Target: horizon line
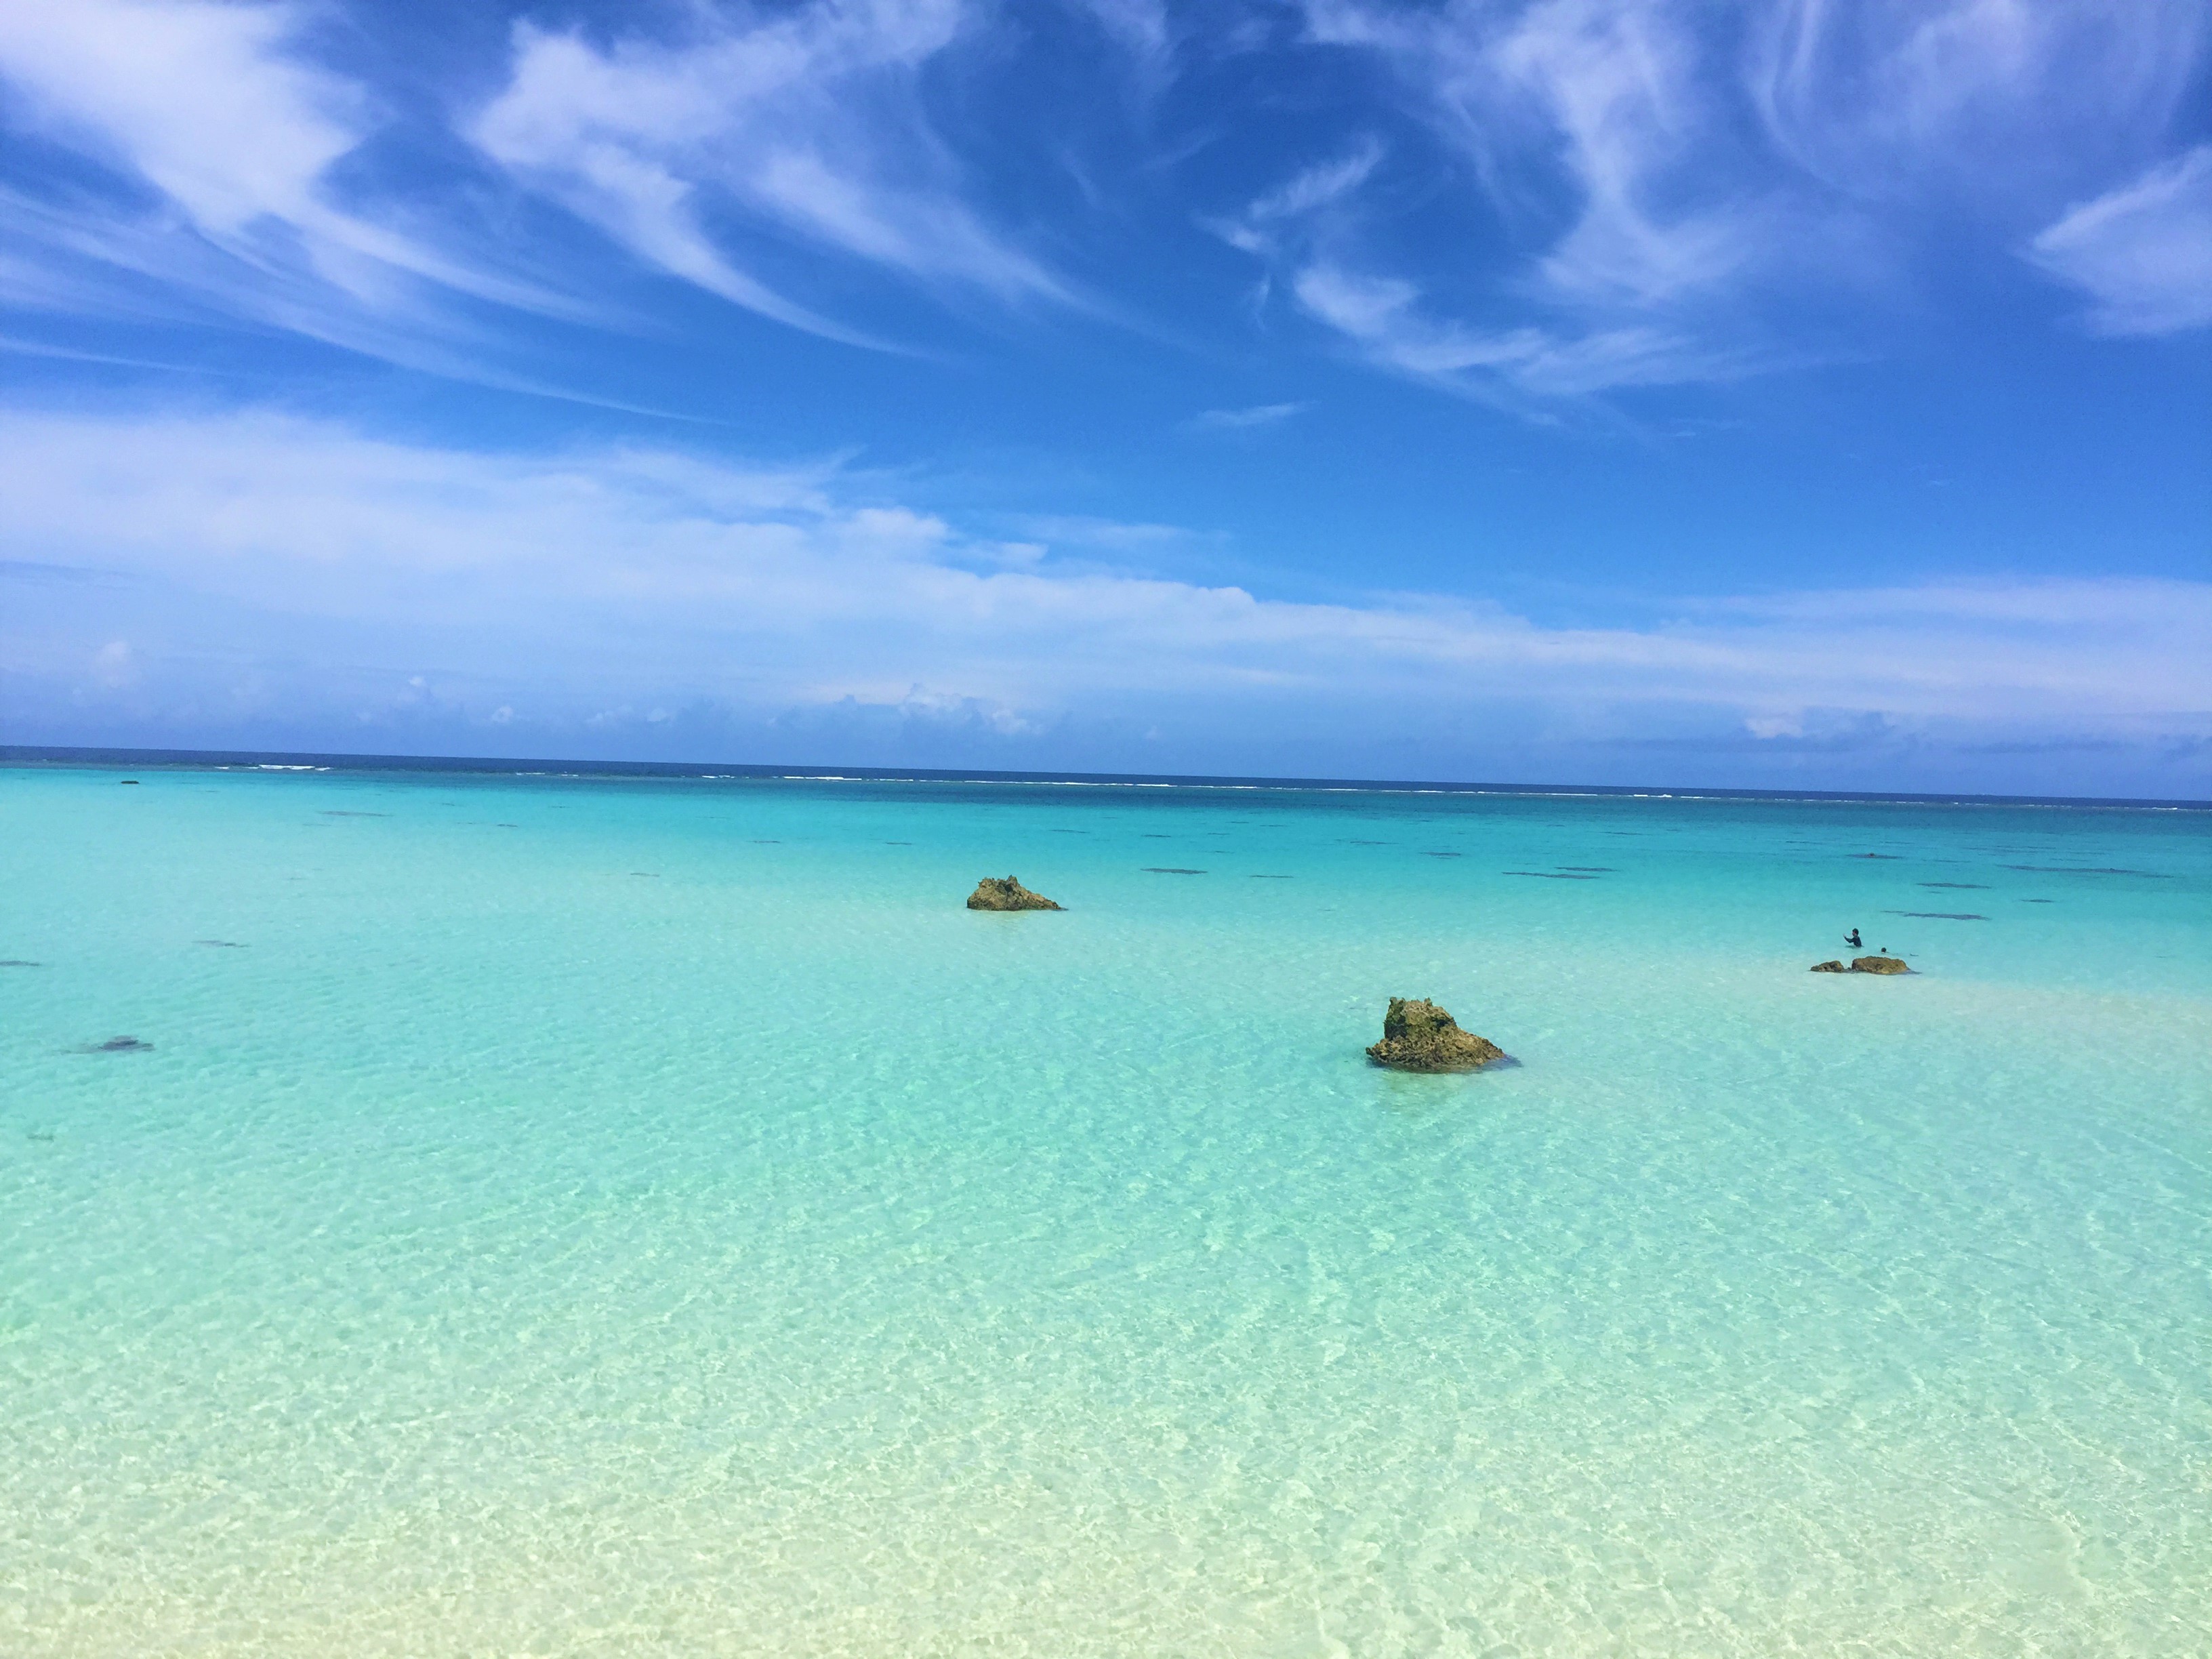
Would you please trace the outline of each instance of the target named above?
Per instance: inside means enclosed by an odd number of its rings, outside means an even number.
[[[2058,807],[2212,811],[2212,799],[1761,788],[1683,785],[1533,784],[1462,781],[1018,770],[981,768],[872,767],[767,763],[595,760],[550,757],[473,757],[323,751],[132,748],[97,745],[0,744],[0,766],[174,767],[182,769],[272,769],[688,779],[704,781],[912,782],[1120,787],[1172,787],[1385,793],[1422,793]]]

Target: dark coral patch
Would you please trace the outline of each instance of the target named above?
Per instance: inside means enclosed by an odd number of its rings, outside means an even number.
[[[1387,1006],[1382,1040],[1365,1050],[1371,1063],[1395,1069],[1426,1072],[1473,1070],[1505,1058],[1504,1051],[1488,1040],[1461,1029],[1450,1013],[1430,1001],[1392,997]]]
[[[1012,875],[1004,878],[983,878],[966,902],[969,909],[994,911],[1060,910],[1064,907],[1025,887]]]

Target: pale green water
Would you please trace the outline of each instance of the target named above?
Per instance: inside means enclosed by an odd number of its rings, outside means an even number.
[[[0,1650],[11,1654],[2178,1655],[2212,1651],[2212,830],[2204,814],[1667,801],[364,775],[0,771]],[[1362,1060],[1390,993],[1432,995],[1524,1064],[1462,1079],[1381,1074]],[[1923,970],[1903,981],[1807,975],[1853,922]],[[961,906],[978,875],[1011,872],[1072,907],[1062,915],[975,915]],[[150,1052],[74,1052],[127,1033]]]

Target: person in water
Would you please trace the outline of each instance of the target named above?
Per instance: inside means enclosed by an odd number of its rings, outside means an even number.
[[[1845,942],[1850,948],[1856,949],[1863,948],[1860,931],[1855,927],[1846,935]]]

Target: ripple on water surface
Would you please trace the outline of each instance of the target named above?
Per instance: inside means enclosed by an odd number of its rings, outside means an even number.
[[[957,1654],[2193,1653],[2212,1646],[2212,1421],[2207,1415],[2212,995],[2205,830],[2193,817],[1688,801],[1370,796],[145,771],[131,797],[99,773],[9,775],[0,831],[29,868],[0,891],[6,1018],[0,1020],[0,1648],[20,1652]],[[1458,1078],[1383,1073],[1363,1062],[1389,994],[1431,995],[1524,1063]],[[1127,860],[1140,836],[1182,837],[1261,880],[1169,881]],[[1879,916],[1910,977],[1807,975],[1846,929]],[[1012,868],[1070,907],[1054,917],[979,917],[962,907],[978,874]],[[1931,885],[1986,887],[1979,926],[1905,909]],[[2016,905],[2060,868],[2081,876],[2051,909]],[[1636,836],[1632,872],[1587,864]]]

